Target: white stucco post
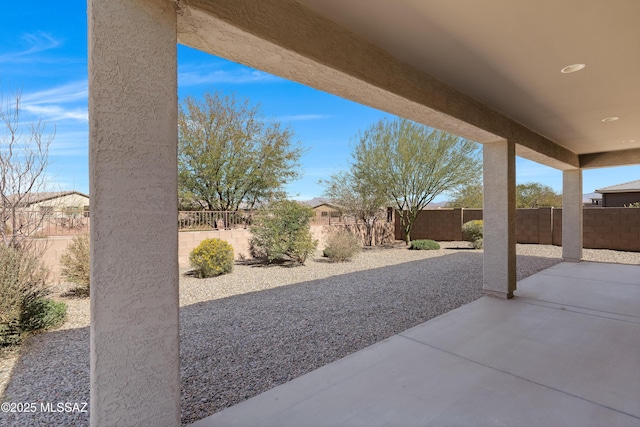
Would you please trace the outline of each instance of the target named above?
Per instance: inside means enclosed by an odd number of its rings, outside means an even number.
[[[178,310],[177,205],[177,83],[175,2],[168,0],[88,0],[89,45],[89,100],[91,231],[91,426],[122,425],[176,426],[180,421],[180,386]]]
[[[484,232],[483,286],[485,294],[501,298],[511,298],[516,288],[516,248],[515,171],[515,143],[507,141],[483,144],[484,203],[483,208]]]
[[[583,238],[583,213],[582,190],[582,169],[563,170],[562,225],[562,246],[563,260],[570,262],[580,262],[582,258]]]

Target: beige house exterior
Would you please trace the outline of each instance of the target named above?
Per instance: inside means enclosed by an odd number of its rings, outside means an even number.
[[[342,213],[339,208],[328,203],[323,203],[313,207],[315,214],[314,220],[317,222],[336,222],[340,221],[342,217]]]
[[[89,195],[76,191],[63,191],[59,192],[55,192],[33,193],[28,195],[21,207],[22,210],[29,211],[42,212],[47,211],[60,213],[64,212],[69,214],[76,213],[84,215],[89,212],[90,200]]]
[[[89,41],[90,192],[92,197],[91,262],[91,424],[175,426],[180,424],[180,390],[177,210],[177,42],[409,119],[482,143],[484,166],[484,234],[483,285],[486,295],[511,299],[516,286],[515,155],[563,170],[562,258],[579,263],[582,257],[582,169],[640,163],[639,103],[640,59],[638,52],[640,3],[615,0],[602,9],[578,0],[553,2],[553,7],[541,7],[538,2],[471,2],[392,0],[375,2],[358,0],[88,0]]]

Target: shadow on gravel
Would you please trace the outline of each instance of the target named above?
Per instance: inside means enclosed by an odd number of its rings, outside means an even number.
[[[342,275],[187,306],[180,309],[181,334],[182,422],[188,424],[226,408],[467,303],[482,296],[482,253],[469,251]],[[30,339],[16,367],[3,399],[12,402],[89,402],[89,328],[41,333]],[[89,425],[88,413],[72,414],[37,414],[3,414],[0,424],[12,426],[67,425],[80,426]],[[518,279],[558,263],[558,259],[518,256]]]
[[[482,252],[470,251],[342,275],[186,306],[181,309],[182,423],[187,424],[196,421],[341,358],[472,301],[482,296]],[[557,259],[519,256],[518,261],[519,279],[558,263]]]
[[[9,402],[36,403],[37,413],[15,413],[7,412],[0,414],[0,426],[89,426],[89,399],[90,381],[89,376],[90,368],[89,327],[81,328],[40,333],[29,338],[22,349],[20,359],[14,368],[13,375],[5,392],[0,400]],[[80,412],[71,413],[59,412],[41,413],[41,404],[52,402],[54,406],[59,402],[81,403],[86,402],[86,413]]]

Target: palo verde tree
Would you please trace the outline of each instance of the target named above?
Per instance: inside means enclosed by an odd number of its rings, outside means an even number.
[[[447,202],[446,206],[449,208],[472,208],[481,209],[483,205],[483,185],[478,182],[463,186],[462,186],[454,190],[450,195],[451,199]]]
[[[557,193],[549,186],[539,183],[533,183],[516,184],[516,208],[562,207],[562,195]],[[479,183],[474,183],[469,185],[461,187],[452,193],[452,200],[447,203],[447,207],[472,208],[483,208],[483,186]]]
[[[392,121],[383,119],[374,124],[359,136],[353,155],[354,159],[354,177],[372,188],[391,202],[398,213],[404,230],[406,243],[409,244],[411,229],[419,213],[423,209],[439,195],[478,180],[481,173],[481,163],[477,143],[403,119],[397,119]]]
[[[275,122],[268,122],[260,115],[259,106],[249,104],[249,100],[239,101],[232,96],[223,96],[217,93],[206,93],[201,100],[190,97],[185,99],[179,110],[178,125],[179,138],[178,147],[179,198],[189,200],[208,210],[237,211],[242,203],[251,209],[255,204],[283,195],[283,185],[299,176],[298,167],[302,150],[294,141],[294,131]]]
[[[526,183],[516,185],[516,204],[517,208],[559,207],[562,207],[562,195],[557,193],[550,187],[546,185],[538,183]]]
[[[5,247],[19,248],[24,249],[32,243],[28,238],[40,229],[45,218],[45,214],[41,212],[25,212],[25,208],[32,199],[32,195],[46,190],[45,172],[49,163],[48,157],[49,147],[55,136],[55,131],[47,133],[45,124],[39,120],[33,121],[21,121],[20,93],[18,92],[6,101],[0,97],[0,236]]]
[[[342,171],[332,175],[329,180],[321,180],[320,183],[325,186],[324,196],[328,198],[332,204],[337,205],[346,215],[352,215],[358,219],[358,225],[363,223],[364,229],[364,246],[373,246],[376,240],[376,226],[380,220],[386,217],[387,196],[375,187],[362,180],[357,179],[352,170],[349,171]]]

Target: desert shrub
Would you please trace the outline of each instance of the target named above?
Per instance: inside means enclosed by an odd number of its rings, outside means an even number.
[[[472,242],[472,247],[475,249],[483,249],[483,238],[480,238]]]
[[[357,236],[345,229],[338,229],[330,232],[327,237],[327,244],[323,252],[324,256],[328,257],[331,261],[340,262],[351,260],[361,249],[361,240],[360,236]]]
[[[462,227],[462,231],[463,239],[466,241],[472,242],[472,244],[480,239],[483,239],[483,220],[475,220],[464,223]]]
[[[23,332],[50,329],[60,326],[64,322],[66,314],[66,303],[60,302],[45,298],[38,298],[25,307],[23,312],[22,329]]]
[[[268,263],[279,261],[293,261],[297,263],[304,264],[309,254],[313,253],[317,247],[318,241],[313,239],[309,226],[311,218],[315,215],[313,209],[298,202],[287,200],[280,200],[271,203],[266,209],[261,209],[255,217],[254,224],[251,228],[250,250],[253,257],[264,260]]]
[[[45,285],[49,270],[34,255],[27,251],[5,246],[0,243],[0,307],[0,345],[7,345],[19,343],[23,332],[58,326],[65,318],[66,305],[48,300],[44,298],[47,292]]]
[[[233,248],[230,244],[223,240],[215,238],[210,238],[202,241],[190,254],[189,258],[191,266],[195,269],[196,274],[201,278],[212,277],[228,273],[232,271],[234,258]]]
[[[434,240],[422,239],[418,239],[420,240],[415,240],[411,241],[411,245],[410,245],[409,249],[416,250],[436,250],[440,249],[440,245],[435,241]]]
[[[89,236],[85,234],[75,237],[60,257],[60,263],[62,267],[61,272],[61,276],[68,281],[79,286],[79,291],[84,294],[88,295],[90,290],[90,243]]]

